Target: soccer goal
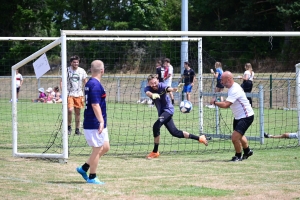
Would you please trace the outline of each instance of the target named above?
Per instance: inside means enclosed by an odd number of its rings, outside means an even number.
[[[295,70],[295,66],[299,61],[298,54],[287,48],[281,43],[286,43],[292,46],[299,44],[300,33],[294,32],[175,32],[153,31],[148,32],[140,31],[71,31],[63,30],[60,38],[55,38],[53,42],[43,47],[40,41],[34,41],[25,40],[7,44],[14,46],[27,45],[26,53],[16,57],[10,62],[18,64],[13,65],[11,76],[1,76],[2,82],[8,86],[3,88],[1,100],[3,134],[11,132],[8,109],[12,108],[13,156],[55,158],[65,160],[71,155],[86,155],[90,153],[90,149],[86,143],[84,136],[67,135],[67,95],[63,95],[63,104],[40,104],[31,102],[32,97],[37,95],[39,89],[57,86],[62,78],[62,94],[67,94],[66,87],[66,69],[69,64],[69,58],[74,55],[78,55],[81,59],[80,66],[86,70],[89,76],[90,63],[97,58],[105,63],[105,75],[102,80],[107,93],[108,126],[111,148],[109,154],[116,155],[125,155],[129,154],[146,155],[153,147],[152,125],[157,120],[157,113],[150,101],[146,100],[143,90],[147,76],[156,72],[156,62],[165,58],[169,58],[174,69],[173,83],[175,87],[179,82],[183,68],[183,62],[188,61],[196,73],[196,82],[192,89],[191,98],[193,109],[189,114],[180,113],[178,106],[181,100],[186,99],[185,94],[175,94],[175,113],[173,118],[177,127],[194,134],[205,134],[211,138],[207,147],[190,140],[178,139],[171,136],[166,129],[161,128],[161,139],[160,152],[168,154],[179,153],[200,153],[226,151],[233,149],[230,138],[232,130],[233,117],[230,109],[211,108],[207,107],[212,96],[221,95],[226,99],[226,88],[220,95],[214,92],[216,81],[210,73],[210,69],[214,69],[214,62],[219,61],[223,64],[223,71],[228,70],[234,74],[236,82],[241,83],[239,76],[243,76],[245,63],[251,63],[255,74],[254,85],[251,93],[246,94],[253,99],[253,106],[255,113],[255,121],[246,133],[251,147],[255,149],[297,147],[300,140],[272,139],[264,139],[263,133],[267,132],[273,135],[289,132],[299,132],[299,73]],[[47,55],[51,66],[55,64],[57,69],[36,80],[32,71],[32,62],[44,53]],[[14,75],[17,68],[24,76],[24,82],[20,92],[18,102],[16,102],[16,95],[11,85],[15,86]],[[8,146],[9,137],[0,143],[4,147]],[[268,47],[261,47],[260,43],[267,43]],[[83,122],[83,109],[80,118]],[[238,47],[234,41],[240,41]],[[25,49],[19,48],[20,53]],[[12,96],[12,103],[8,102]],[[30,48],[38,46],[35,50]]]

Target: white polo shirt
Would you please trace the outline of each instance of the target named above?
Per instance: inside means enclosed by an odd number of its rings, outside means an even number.
[[[245,93],[241,87],[238,83],[234,82],[234,83],[228,90],[228,96],[226,100],[227,101],[231,102],[232,104],[230,107],[233,113],[235,119],[239,119],[249,117],[255,114],[247,98]]]

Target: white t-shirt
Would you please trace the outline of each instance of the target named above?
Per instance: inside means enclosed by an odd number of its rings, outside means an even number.
[[[226,100],[227,101],[231,102],[233,104],[229,107],[231,108],[235,119],[239,119],[249,117],[255,114],[247,98],[245,93],[241,87],[238,83],[234,82],[234,83],[228,90],[228,96]]]
[[[83,68],[79,67],[75,70],[73,70],[71,66],[67,68],[67,86],[68,96],[79,97],[84,95],[83,92],[83,80],[87,78],[87,76],[86,72]]]
[[[246,70],[244,73],[244,78],[246,74],[247,76],[248,74],[248,80],[253,81],[254,76],[254,72],[253,71],[251,75],[250,71]]]
[[[173,72],[173,68],[172,65],[169,65],[168,70],[168,74],[170,74],[170,77],[163,82],[168,86],[171,87],[172,81]]]
[[[23,79],[22,75],[19,73],[17,74],[16,75],[16,87],[19,88],[21,84],[21,82]]]

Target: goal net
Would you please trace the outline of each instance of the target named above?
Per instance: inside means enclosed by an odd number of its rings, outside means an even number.
[[[217,61],[221,62],[224,71],[229,70],[234,74],[236,83],[243,83],[239,77],[243,75],[245,63],[251,63],[255,74],[252,92],[246,95],[252,98],[255,115],[255,120],[246,133],[251,148],[256,149],[297,147],[299,143],[299,139],[286,139],[264,138],[264,132],[274,135],[279,135],[283,133],[298,133],[299,128],[298,87],[297,81],[298,77],[295,66],[299,62],[298,53],[292,50],[299,44],[299,37],[286,34],[275,36],[271,32],[258,35],[229,35],[215,39],[225,33],[218,33],[209,34],[200,32],[184,35],[180,32],[134,32],[76,31],[62,31],[66,36],[59,38],[59,45],[52,45],[47,49],[43,48],[57,38],[45,40],[33,40],[1,41],[1,46],[8,51],[3,56],[1,65],[7,67],[1,73],[2,88],[0,105],[2,113],[0,122],[2,127],[1,133],[4,137],[0,140],[0,148],[10,148],[14,130],[18,138],[13,144],[19,155],[33,157],[48,156],[58,158],[67,158],[71,155],[86,155],[90,153],[90,149],[86,143],[83,135],[78,136],[73,133],[67,136],[66,105],[62,104],[33,103],[32,99],[38,98],[38,88],[53,88],[60,85],[61,78],[69,65],[69,58],[74,55],[78,55],[81,59],[80,67],[84,68],[89,76],[90,63],[97,58],[105,63],[105,74],[102,80],[107,96],[108,127],[111,149],[107,154],[116,155],[124,155],[128,154],[145,155],[153,149],[153,140],[152,127],[157,118],[157,112],[143,91],[147,83],[145,78],[150,74],[156,73],[156,62],[165,58],[169,58],[174,69],[173,86],[177,86],[183,69],[183,62],[188,61],[196,73],[196,82],[191,92],[192,111],[187,114],[180,113],[178,106],[182,99],[186,98],[184,94],[175,93],[175,113],[173,117],[176,126],[180,129],[196,135],[205,134],[210,138],[208,147],[191,140],[173,138],[163,126],[161,130],[160,152],[165,154],[184,153],[199,153],[227,151],[234,148],[231,142],[233,116],[231,110],[208,107],[211,97],[216,95],[214,91],[216,82],[210,71]],[[46,54],[51,68],[49,72],[37,80],[35,77],[32,64],[42,53]],[[11,71],[18,68],[24,79],[19,93],[18,102],[10,102],[14,93]],[[226,99],[226,88],[221,95]],[[81,123],[83,120],[83,110],[81,110]]]

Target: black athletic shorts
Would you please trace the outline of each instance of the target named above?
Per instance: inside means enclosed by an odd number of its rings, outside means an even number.
[[[244,118],[242,118],[238,120],[234,119],[233,125],[233,129],[238,132],[242,135],[244,135],[247,130],[250,126],[254,120],[254,115],[252,115],[252,116]]]

